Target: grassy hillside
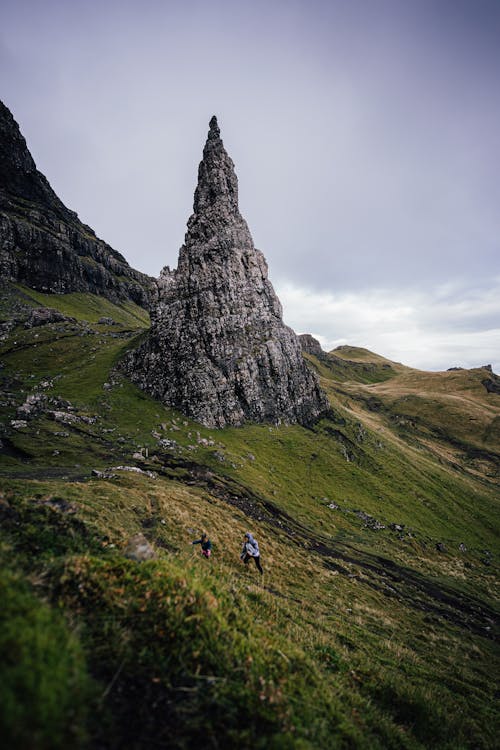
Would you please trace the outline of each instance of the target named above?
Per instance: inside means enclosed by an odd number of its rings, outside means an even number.
[[[391,361],[366,349],[344,345],[338,347],[330,352],[322,354],[318,357],[307,354],[308,359],[318,372],[328,380],[340,382],[374,383],[388,380],[409,369],[402,365]]]
[[[364,351],[343,347],[320,360],[310,357],[330,397],[334,414],[310,430],[295,426],[249,425],[240,429],[207,430],[157,403],[122,377],[116,366],[124,352],[141,338],[148,322],[140,308],[118,307],[101,298],[82,295],[46,296],[7,286],[1,293],[0,312],[7,323],[0,346],[3,432],[0,459],[0,540],[2,601],[0,711],[3,734],[10,748],[190,748],[200,743],[212,748],[494,748],[498,734],[497,564],[500,397],[481,383],[493,375],[486,370],[423,374]],[[261,542],[264,577],[238,560],[244,532],[250,528]],[[25,329],[30,308],[46,305],[73,319]],[[153,545],[155,558],[139,563],[125,556],[129,540],[140,533]],[[206,528],[215,546],[209,562],[190,543]]]

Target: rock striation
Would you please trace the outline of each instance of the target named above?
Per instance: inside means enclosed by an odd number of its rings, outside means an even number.
[[[177,269],[164,268],[158,281],[159,299],[151,311],[152,324],[149,338],[139,349],[130,354],[124,366],[131,379],[142,388],[166,404],[177,408],[207,426],[239,425],[246,421],[310,424],[328,410],[328,404],[315,375],[308,368],[302,356],[300,343],[294,332],[283,323],[281,305],[268,278],[268,269],[263,254],[255,248],[249,229],[238,208],[238,184],[233,163],[224,148],[216,118],[210,120],[208,136],[199,168],[192,215],[188,221],[184,244],[180,250]]]
[[[153,280],[130,267],[123,256],[97,237],[91,229],[80,221],[77,214],[67,208],[59,199],[44,176],[38,171],[17,124],[8,108],[0,101],[0,275],[2,279],[19,282],[37,290],[50,293],[89,292],[105,296],[113,301],[129,299],[147,308],[151,296],[156,293]]]
[[[317,356],[319,358],[325,357],[325,353],[323,350],[319,341],[310,334],[300,334],[298,337],[301,345],[302,351],[311,355]]]

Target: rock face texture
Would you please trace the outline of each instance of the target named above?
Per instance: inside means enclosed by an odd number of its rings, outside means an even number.
[[[320,342],[310,334],[300,334],[298,337],[303,351],[312,355],[316,356],[320,358],[325,355],[325,353],[322,348]]]
[[[43,292],[63,293],[70,292],[90,292],[103,295],[114,301],[129,299],[142,306],[147,306],[155,288],[152,279],[132,269],[121,255],[97,237],[91,229],[79,220],[77,214],[67,209],[54,192],[45,177],[38,171],[17,124],[7,107],[0,101],[0,274],[3,279],[16,281]]]
[[[193,214],[188,220],[185,244],[181,247],[177,270],[164,268],[159,279],[159,301],[151,311],[152,325],[149,338],[140,349],[131,353],[124,367],[133,380],[152,395],[208,426],[241,425],[244,421],[295,422],[310,424],[329,408],[315,376],[308,368],[302,356],[300,344],[294,332],[283,324],[281,305],[268,278],[267,264],[261,252],[255,248],[247,225],[238,210],[238,185],[233,163],[224,148],[216,118],[213,116],[199,169]]]

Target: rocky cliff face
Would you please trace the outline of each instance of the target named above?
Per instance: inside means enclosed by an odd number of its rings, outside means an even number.
[[[267,264],[261,252],[255,248],[247,225],[238,210],[238,185],[233,163],[224,148],[215,116],[211,123],[199,170],[194,200],[194,211],[188,222],[185,244],[181,247],[177,269],[172,271],[166,266],[159,279],[159,301],[152,311],[152,327],[148,341],[127,360],[125,367],[131,378],[144,389],[167,404],[178,408],[207,426],[239,425],[246,420],[258,421],[311,423],[327,410],[328,404],[315,376],[308,368],[302,357],[300,344],[294,332],[283,324],[281,305],[268,278]]]
[[[319,341],[310,334],[300,334],[298,337],[303,351],[309,354],[316,356],[320,358],[326,355],[323,350]]]
[[[113,300],[130,299],[142,306],[147,306],[154,287],[152,279],[132,269],[121,255],[97,237],[91,229],[79,220],[77,214],[66,208],[53,191],[45,177],[38,171],[17,124],[7,107],[0,101],[0,273],[3,279],[16,281],[41,291],[59,293],[79,291],[101,294]]]

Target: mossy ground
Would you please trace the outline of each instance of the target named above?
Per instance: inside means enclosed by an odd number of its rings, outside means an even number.
[[[322,374],[335,415],[312,428],[254,425],[221,431],[205,429],[143,394],[114,369],[125,350],[140,338],[147,322],[142,313],[85,295],[39,296],[28,290],[10,291],[22,303],[55,307],[78,321],[26,330],[20,323],[2,342],[3,420],[1,527],[2,585],[6,602],[1,651],[20,656],[1,682],[2,727],[10,747],[190,748],[202,742],[209,747],[324,748],[495,748],[498,726],[495,709],[498,657],[495,642],[498,512],[498,479],[492,467],[499,446],[486,425],[500,415],[494,394],[485,394],[476,377],[453,372],[453,384],[415,372],[395,366],[390,380],[360,383]],[[9,428],[18,408],[32,392],[70,404],[79,420],[63,425],[42,411],[28,419],[26,428]],[[243,533],[249,528],[260,539],[264,577],[238,560]],[[157,550],[157,559],[139,564],[123,557],[126,540],[141,531]],[[114,479],[91,478],[91,470],[131,464],[156,473],[156,479],[113,469]],[[190,543],[206,528],[215,546],[209,562]],[[479,441],[489,458],[466,457]],[[97,324],[101,316],[113,317],[117,326]],[[470,414],[485,423],[481,438]],[[463,400],[448,406],[451,388]],[[367,515],[385,527],[376,531]],[[367,363],[370,352],[357,357]]]

